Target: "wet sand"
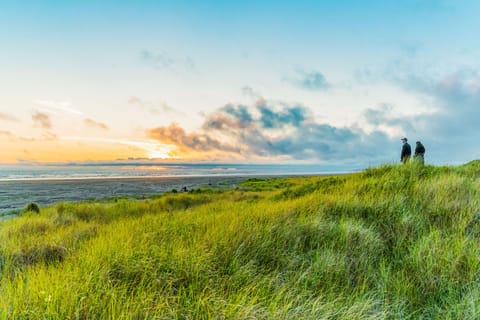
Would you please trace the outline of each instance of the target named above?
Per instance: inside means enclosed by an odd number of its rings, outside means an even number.
[[[32,180],[0,181],[0,213],[6,213],[13,210],[22,209],[30,202],[37,202],[41,207],[64,201],[100,200],[106,198],[126,196],[127,197],[134,197],[149,196],[166,192],[175,189],[180,192],[184,187],[188,190],[204,187],[210,187],[214,188],[223,187],[227,188],[236,187],[240,182],[252,177],[250,176],[201,176],[181,177],[170,177],[128,178],[92,179],[60,180]],[[274,177],[272,176],[254,176],[257,177]]]

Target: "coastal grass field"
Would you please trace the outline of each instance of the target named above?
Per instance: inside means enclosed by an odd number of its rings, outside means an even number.
[[[0,223],[0,319],[476,319],[480,318],[480,160],[460,166],[386,165],[347,175],[260,179],[248,179],[237,188],[228,190],[197,189],[186,192],[173,192],[141,200],[115,199],[93,202],[61,203]]]

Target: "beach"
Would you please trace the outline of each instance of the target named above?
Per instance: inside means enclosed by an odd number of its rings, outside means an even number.
[[[6,165],[0,166],[0,215],[5,215],[24,208],[29,202],[37,202],[41,207],[64,201],[100,200],[115,197],[146,197],[170,191],[174,189],[178,191],[206,187],[219,188],[217,187],[234,188],[243,180],[254,177],[262,178],[269,177],[284,177],[288,176],[338,174],[342,172],[351,172],[352,168],[327,167],[318,165],[297,165],[233,164],[194,164],[158,164],[140,163],[136,164],[128,163],[122,164],[76,164],[36,165]]]
[[[234,188],[242,181],[252,176],[226,176],[190,176],[126,178],[64,179],[41,179],[6,181],[0,181],[0,214],[5,215],[12,211],[23,209],[29,202],[35,202],[42,207],[59,202],[68,201],[98,200],[116,197],[146,197],[174,190],[190,190],[198,188]]]

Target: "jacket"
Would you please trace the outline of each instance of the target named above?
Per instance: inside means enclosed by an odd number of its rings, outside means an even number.
[[[417,143],[415,150],[415,155],[414,153],[415,157],[417,155],[421,155],[425,154],[425,149],[423,145],[424,144],[419,143],[418,145]]]
[[[406,144],[403,144],[401,152],[401,159],[404,159],[406,157],[410,157],[411,155],[411,148],[409,144],[408,143],[404,143]]]

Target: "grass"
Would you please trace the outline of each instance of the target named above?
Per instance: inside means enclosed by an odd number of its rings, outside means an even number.
[[[156,198],[135,200],[119,199],[106,202],[61,203],[42,209],[40,213],[29,212],[0,224],[0,318],[7,319],[439,319],[480,319],[480,161],[474,161],[462,166],[450,167],[386,165],[350,175],[269,179],[250,179],[234,190],[197,189],[187,193],[170,193]]]

